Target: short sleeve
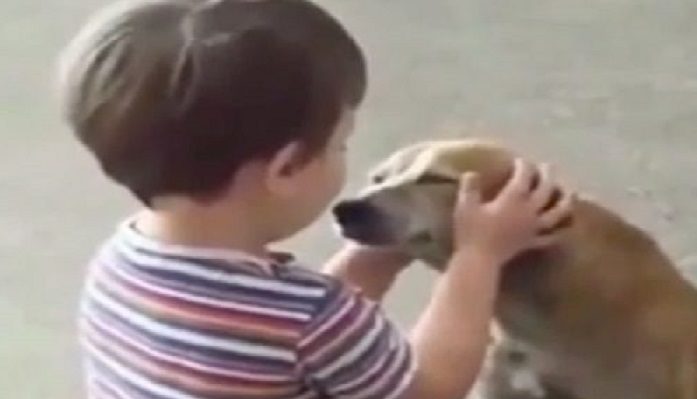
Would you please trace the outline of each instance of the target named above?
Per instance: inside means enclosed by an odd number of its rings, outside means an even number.
[[[298,359],[309,384],[319,391],[333,398],[370,399],[398,399],[409,385],[414,373],[414,362],[409,343],[398,328],[384,316],[379,305],[369,300],[343,284],[338,284],[329,291],[298,344]]]

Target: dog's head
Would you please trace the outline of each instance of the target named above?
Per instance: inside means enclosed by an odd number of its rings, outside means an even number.
[[[450,253],[453,209],[461,175],[466,172],[477,172],[481,178],[484,199],[492,198],[505,183],[512,171],[513,155],[507,150],[495,144],[471,140],[424,142],[399,150],[375,168],[371,175],[370,184],[356,197],[340,202],[334,209],[334,214],[342,233],[345,237],[363,244],[393,246],[405,250],[415,257],[436,265],[446,260]]]

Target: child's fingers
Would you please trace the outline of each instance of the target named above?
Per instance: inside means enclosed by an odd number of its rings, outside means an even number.
[[[539,181],[537,186],[532,193],[530,199],[534,208],[539,211],[544,210],[546,206],[548,206],[556,188],[553,171],[549,164],[543,164],[539,169]]]
[[[534,238],[532,243],[530,249],[539,249],[543,248],[548,247],[556,243],[559,238],[559,235],[555,233],[549,233],[545,234],[541,234]]]
[[[535,176],[535,169],[531,163],[519,158],[514,161],[514,168],[512,176],[502,190],[499,196],[501,198],[522,198],[529,195]]]
[[[461,175],[459,193],[458,197],[459,203],[474,204],[481,203],[482,199],[481,186],[481,180],[478,174],[471,172]]]
[[[561,225],[563,221],[571,216],[575,199],[575,194],[568,191],[563,191],[562,196],[556,204],[542,214],[539,219],[542,231],[554,230],[557,226]]]

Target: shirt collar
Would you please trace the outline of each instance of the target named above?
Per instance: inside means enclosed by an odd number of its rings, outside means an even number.
[[[271,273],[274,266],[292,263],[296,260],[292,254],[284,252],[270,252],[270,258],[264,258],[241,251],[227,248],[215,248],[191,246],[161,242],[145,235],[136,228],[136,224],[137,214],[128,218],[119,225],[117,229],[117,233],[122,239],[135,248],[139,248],[145,251],[178,257],[195,258],[211,260],[216,260],[233,263],[237,263],[242,262],[258,266],[264,270]]]

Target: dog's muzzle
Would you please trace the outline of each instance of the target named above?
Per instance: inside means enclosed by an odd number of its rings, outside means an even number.
[[[347,200],[339,203],[333,208],[333,212],[335,219],[341,228],[342,235],[347,238],[368,245],[384,245],[391,244],[391,235],[388,228],[389,222],[387,216],[367,200]]]

